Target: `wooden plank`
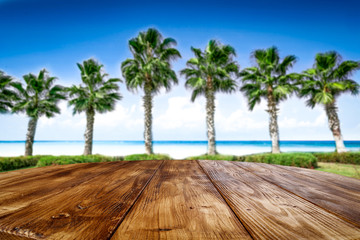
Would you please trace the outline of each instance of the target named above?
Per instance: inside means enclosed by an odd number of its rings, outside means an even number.
[[[17,182],[18,181],[22,182],[25,179],[31,180],[40,177],[42,177],[48,174],[53,174],[56,172],[64,171],[64,170],[69,168],[72,169],[77,167],[81,168],[80,164],[68,164],[70,165],[66,165],[50,166],[37,168],[23,169],[11,171],[0,173],[0,186],[5,186],[8,184],[12,184]]]
[[[355,190],[351,190],[348,188],[342,188],[336,185],[330,184],[326,181],[314,181],[313,178],[303,174],[296,173],[293,168],[284,168],[274,165],[258,163],[248,163],[236,162],[235,164],[255,174],[263,179],[283,188],[317,205],[337,214],[348,221],[355,224],[359,227],[360,225],[360,186]],[[337,179],[333,179],[331,182],[337,181]]]
[[[13,235],[6,233],[0,232],[0,239],[3,240],[29,240],[29,238],[28,237],[24,237]]]
[[[227,201],[252,236],[256,239],[360,239],[360,229],[336,216],[313,204],[289,192],[278,187],[235,165],[234,163],[225,161],[199,161],[200,164]]]
[[[52,194],[15,211],[0,217],[0,232],[11,234],[18,236],[40,239],[107,239],[112,232],[114,230],[141,193],[160,165],[163,161],[137,161],[133,162],[123,162],[105,163],[109,168],[91,179],[76,185],[56,194]],[[69,180],[65,178],[59,182],[64,183]],[[49,182],[60,180],[58,179],[49,179]],[[92,171],[88,171],[88,175],[92,176]]]
[[[125,165],[126,162],[110,162],[106,163],[91,163],[71,165],[71,167],[59,168],[55,171],[50,171],[45,167],[41,169],[46,173],[43,174],[37,170],[37,176],[27,178],[19,179],[15,176],[16,180],[12,182],[10,178],[8,185],[7,183],[5,186],[0,185],[0,217],[27,207],[35,201],[41,201],[42,198],[47,198],[51,195],[60,193],[67,189],[71,188],[88,181],[101,174],[106,174],[113,169],[113,166]]]
[[[338,187],[346,189],[353,191],[359,191],[360,187],[360,180],[358,179],[348,177],[336,174],[310,169],[301,168],[286,166],[282,166],[278,165],[278,167],[284,169],[289,170],[293,172],[298,174],[305,175],[313,179],[311,180],[317,182],[319,181],[324,182],[329,185],[329,184],[338,186]]]
[[[184,160],[178,161],[166,161],[156,174],[153,179],[115,233],[112,239],[116,240],[123,239],[251,239],[246,231],[223,199],[195,161],[188,161]]]

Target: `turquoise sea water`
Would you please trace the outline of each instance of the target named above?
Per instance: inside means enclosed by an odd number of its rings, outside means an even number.
[[[178,159],[206,153],[207,149],[207,141],[154,141],[154,152],[168,154],[172,157]],[[35,141],[33,150],[35,155],[79,155],[83,153],[84,141]],[[145,152],[143,141],[94,141],[93,150],[94,155],[95,153],[112,156],[120,156]],[[220,154],[242,155],[255,153],[268,152],[271,150],[271,141],[217,141],[217,149]],[[297,151],[316,152],[331,152],[335,150],[335,143],[332,141],[281,141],[280,145],[282,152],[293,152]],[[24,154],[25,141],[0,141],[0,156],[18,156]],[[360,141],[345,141],[346,148],[351,151],[360,151]]]

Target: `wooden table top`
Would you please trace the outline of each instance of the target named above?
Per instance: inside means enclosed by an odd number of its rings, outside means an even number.
[[[45,167],[0,173],[0,239],[115,239],[282,239],[360,239],[360,184],[359,180],[313,170],[256,163],[218,161],[202,161],[171,160],[167,161],[145,161],[92,163]]]

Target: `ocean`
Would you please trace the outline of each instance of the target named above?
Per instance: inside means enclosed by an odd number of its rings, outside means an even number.
[[[154,152],[167,154],[176,159],[181,159],[190,156],[200,155],[206,153],[207,149],[207,141],[154,141]],[[113,156],[121,156],[145,152],[144,141],[94,141],[93,146],[93,154],[99,154]],[[84,141],[35,141],[33,151],[33,155],[81,155],[84,147]],[[271,141],[217,141],[217,151],[222,154],[237,155],[242,155],[267,152],[271,151]],[[280,141],[280,147],[282,152],[330,152],[335,151],[335,145],[334,141]],[[25,145],[25,141],[0,141],[0,156],[19,156],[24,154]],[[345,145],[349,151],[360,151],[360,141],[345,141]]]

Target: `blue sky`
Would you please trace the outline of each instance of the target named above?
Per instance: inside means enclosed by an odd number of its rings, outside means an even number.
[[[20,80],[28,72],[38,73],[41,68],[49,69],[51,75],[59,78],[59,83],[67,86],[80,83],[80,73],[75,64],[91,57],[98,59],[104,66],[111,77],[121,77],[120,63],[131,56],[126,42],[131,38],[150,27],[155,27],[166,37],[172,37],[176,39],[183,58],[172,64],[177,72],[184,67],[186,62],[192,55],[190,49],[191,45],[203,49],[210,39],[217,39],[223,43],[232,45],[237,50],[237,59],[242,69],[253,64],[249,57],[253,50],[274,45],[279,47],[281,57],[292,53],[298,57],[298,62],[292,70],[298,72],[311,67],[316,53],[332,50],[338,51],[344,59],[360,60],[360,16],[358,12],[360,5],[359,1],[267,1],[263,0],[245,1],[147,1],[126,2],[106,0],[98,1],[63,0],[0,0],[0,69]],[[206,140],[204,99],[199,99],[194,104],[190,102],[190,92],[184,89],[184,80],[179,76],[179,84],[170,93],[162,93],[154,98],[154,140]],[[217,140],[268,140],[268,119],[264,102],[252,112],[247,111],[246,101],[239,91],[231,95],[217,94],[216,124]],[[94,140],[142,140],[143,128],[142,91],[137,94],[129,93],[121,83],[121,92],[124,97],[114,112],[96,116]],[[332,135],[328,129],[326,117],[322,108],[310,109],[304,106],[304,101],[294,97],[280,105],[280,138],[284,140],[304,139],[309,140],[332,140]],[[85,127],[85,115],[72,116],[70,110],[64,101],[61,105],[62,114],[52,119],[41,118],[36,135],[36,140],[82,140]],[[345,95],[338,100],[339,115],[345,140],[360,140],[360,97]],[[0,115],[0,140],[25,140],[27,121],[26,115]],[[360,72],[352,77],[360,83]]]

